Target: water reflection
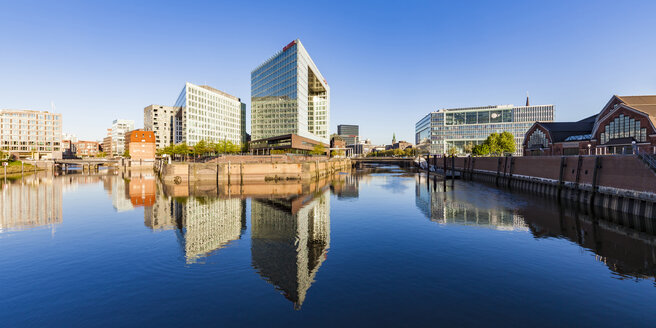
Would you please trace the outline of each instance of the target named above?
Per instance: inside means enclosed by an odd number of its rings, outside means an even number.
[[[596,259],[602,262],[619,278],[656,278],[656,230],[651,220],[618,213],[595,214],[586,208],[578,208],[574,205],[560,204],[549,199],[517,194],[512,195],[484,185],[464,182],[458,184],[453,188],[447,185],[446,192],[441,181],[426,180],[425,175],[416,175],[415,203],[417,207],[429,220],[442,224],[455,224],[491,228],[499,230],[530,231],[535,238],[565,238],[594,253]]]
[[[8,231],[22,230],[37,227],[46,226],[50,227],[54,230],[55,225],[62,223],[63,219],[62,212],[62,199],[63,189],[66,181],[52,177],[32,176],[26,179],[17,180],[10,184],[3,184],[2,189],[0,205],[0,233]]]
[[[294,303],[295,310],[300,308],[319,268],[326,258],[330,242],[330,202],[329,191],[327,187],[315,193],[289,198],[283,198],[253,199],[251,206],[252,238],[252,245],[251,250],[253,265],[261,276],[279,289],[287,299]]]

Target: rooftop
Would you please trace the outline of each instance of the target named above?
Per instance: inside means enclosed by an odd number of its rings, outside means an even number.
[[[210,86],[204,85],[200,85],[199,87],[203,88],[212,92],[217,93],[228,98],[238,101],[240,101],[240,98],[233,96],[227,93],[214,88]]]

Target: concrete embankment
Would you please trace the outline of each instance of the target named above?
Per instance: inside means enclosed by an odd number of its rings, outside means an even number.
[[[273,181],[290,181],[294,180],[307,181],[319,179],[343,170],[350,170],[352,162],[348,159],[321,159],[295,162],[272,162],[268,163],[256,162],[233,162],[195,163],[173,163],[169,164],[163,161],[156,161],[155,170],[165,183],[212,183],[230,185],[240,185]]]
[[[631,155],[621,156],[584,156],[504,157],[474,157],[446,158],[446,170],[453,168],[464,179],[484,181],[505,187],[548,195],[559,199],[588,205],[599,208],[652,218],[656,218],[656,172],[637,156]],[[430,164],[440,169],[444,168],[445,162],[443,158],[429,157]]]

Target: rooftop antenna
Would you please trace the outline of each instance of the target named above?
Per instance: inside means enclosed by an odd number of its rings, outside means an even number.
[[[56,108],[54,102],[55,101],[51,101],[51,109],[54,114],[56,112]]]
[[[526,95],[526,106],[530,106],[529,101],[529,93],[527,90]]]

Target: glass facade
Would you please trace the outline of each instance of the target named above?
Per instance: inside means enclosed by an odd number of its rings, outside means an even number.
[[[457,153],[464,154],[469,147],[483,143],[491,133],[499,133],[507,131],[513,134],[516,144],[516,155],[522,155],[522,143],[526,132],[536,121],[551,122],[554,118],[554,105],[549,105],[516,107],[511,105],[503,105],[499,106],[493,106],[447,109],[443,109],[429,114],[420,120],[415,127],[415,142],[419,143],[423,140],[429,139],[431,144],[430,149],[430,154],[446,154],[450,148],[455,148]]]
[[[346,145],[356,145],[359,141],[359,125],[346,125],[342,124],[337,126],[337,134],[345,141]]]
[[[221,140],[227,140],[237,145],[241,145],[245,137],[245,124],[241,121],[245,119],[245,106],[238,98],[208,86],[202,86],[186,83],[174,106],[182,109],[175,115],[174,126],[174,132],[175,144],[184,142],[192,146],[202,140],[213,142],[217,142]]]
[[[316,66],[299,40],[295,40],[286,46],[278,53],[251,72],[251,128],[252,140],[274,137],[286,134],[295,134],[325,143],[329,142],[329,87]]]
[[[600,135],[600,143],[605,144],[611,140],[623,138],[632,138],[638,142],[647,142],[647,130],[645,127],[641,127],[641,122],[631,117],[621,114],[604,127],[604,131]]]

